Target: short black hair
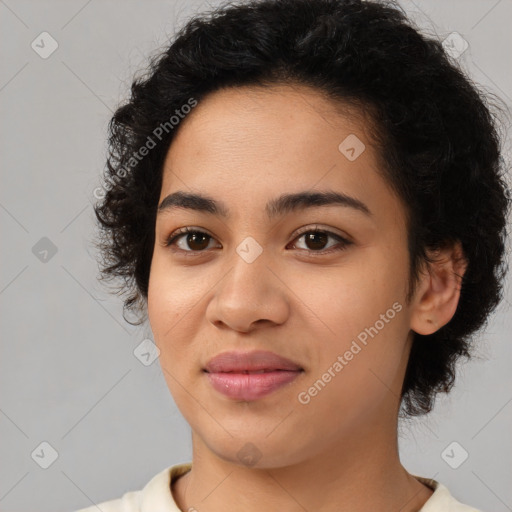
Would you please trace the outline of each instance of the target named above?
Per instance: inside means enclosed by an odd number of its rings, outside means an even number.
[[[171,119],[219,88],[246,86],[307,85],[339,104],[356,110],[371,120],[372,134],[385,179],[403,202],[406,213],[410,262],[410,299],[424,264],[431,261],[427,252],[460,240],[468,266],[462,280],[459,304],[451,321],[429,336],[415,333],[403,385],[401,407],[406,417],[430,413],[437,393],[451,390],[455,377],[455,364],[461,355],[469,358],[473,334],[484,325],[502,297],[502,285],[508,268],[504,257],[510,196],[504,174],[506,167],[501,151],[499,98],[475,85],[445,52],[439,39],[421,34],[397,3],[389,1],[335,0],[251,0],[243,2],[228,2],[190,18],[165,49],[150,60],[147,73],[133,80],[130,99],[116,110],[110,122],[104,194],[94,208],[100,226],[96,243],[101,251],[101,279],[122,278],[118,293],[127,294],[123,310],[139,314],[135,326],[146,320],[148,284],[155,237],[156,211],[161,190],[163,162],[178,128]],[[139,151],[151,141],[154,145],[142,158]]]

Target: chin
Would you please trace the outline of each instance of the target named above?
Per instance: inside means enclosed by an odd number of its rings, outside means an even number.
[[[238,465],[250,469],[267,469],[284,467],[296,464],[300,462],[304,459],[305,452],[294,442],[290,444],[290,434],[283,437],[272,433],[271,436],[276,436],[270,441],[268,431],[251,436],[246,433],[239,437],[230,435],[223,431],[225,435],[222,440],[209,438],[203,441],[208,447],[218,458],[228,463]]]

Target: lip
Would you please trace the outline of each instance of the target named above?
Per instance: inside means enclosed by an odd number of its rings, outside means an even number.
[[[205,371],[209,373],[232,372],[252,372],[264,370],[282,370],[295,371],[304,370],[297,363],[272,352],[259,350],[248,352],[240,352],[232,351],[220,353],[208,361],[205,367]]]
[[[263,397],[292,382],[304,371],[299,365],[290,360],[268,351],[253,351],[251,352],[224,352],[214,357],[208,362],[204,371],[210,383],[214,389],[228,397],[234,399],[248,401],[256,400]]]

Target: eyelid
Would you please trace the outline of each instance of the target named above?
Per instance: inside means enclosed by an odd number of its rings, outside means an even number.
[[[290,236],[293,236],[293,239],[305,233],[313,232],[317,231],[321,232],[325,232],[331,235],[334,235],[348,242],[354,242],[349,235],[344,233],[343,234],[333,230],[336,228],[332,228],[327,226],[323,226],[319,224],[315,224],[313,225],[309,225],[299,228],[293,232]]]
[[[186,227],[179,228],[175,230],[169,235],[165,239],[163,245],[168,248],[176,240],[180,237],[189,233],[203,233],[209,236],[211,239],[216,240],[215,236],[211,234],[208,230],[194,226],[184,226]],[[205,252],[203,251],[184,251],[187,252]]]
[[[335,238],[342,244],[342,248],[334,249],[330,248],[317,251],[302,249],[300,251],[305,251],[311,254],[325,255],[334,252],[339,252],[343,250],[354,243],[350,236],[338,233],[329,227],[324,227],[318,224],[314,224],[301,227],[294,231],[290,236],[293,242],[302,235],[307,233],[318,232],[325,233],[330,237]],[[187,233],[201,233],[208,236],[213,240],[217,239],[208,230],[194,226],[186,226],[175,230],[166,238],[163,245],[166,247],[176,246],[174,242]],[[207,250],[197,251],[188,251],[172,247],[176,251],[189,256],[204,254]]]

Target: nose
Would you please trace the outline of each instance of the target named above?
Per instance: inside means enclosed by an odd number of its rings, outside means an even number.
[[[247,333],[255,329],[260,325],[280,325],[285,322],[289,314],[289,302],[286,291],[288,289],[279,276],[278,266],[273,265],[268,254],[264,250],[253,262],[242,253],[234,252],[231,267],[223,279],[219,282],[207,308],[206,313],[207,320],[219,328],[229,328],[239,332]]]

